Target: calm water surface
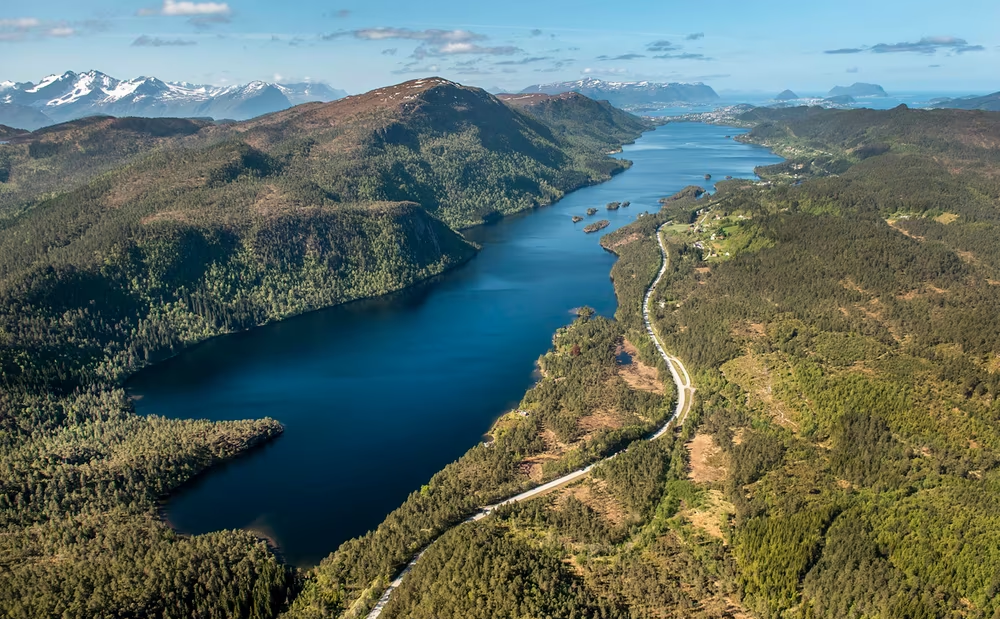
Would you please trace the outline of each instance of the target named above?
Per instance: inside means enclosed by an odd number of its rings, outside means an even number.
[[[273,539],[287,561],[300,566],[313,565],[344,541],[370,530],[434,473],[479,441],[494,419],[517,403],[531,383],[535,360],[548,349],[554,330],[572,320],[571,309],[585,304],[610,317],[617,306],[609,276],[614,257],[599,248],[599,234],[585,235],[569,218],[592,206],[613,223],[605,233],[634,220],[640,212],[658,210],[658,199],[691,184],[705,185],[704,175],[751,177],[755,166],[781,161],[766,150],[725,139],[739,130],[698,124],[675,124],[648,133],[623,153],[635,166],[607,183],[573,192],[561,202],[465,232],[467,237],[483,246],[482,252],[465,266],[404,293],[320,311],[247,332],[215,339],[135,375],[128,385],[140,413],[174,417],[225,420],[272,416],[285,425],[285,433],[271,444],[209,472],[172,498],[166,508],[169,521],[180,531],[195,534],[230,528],[249,528]],[[606,202],[631,200],[631,206],[612,213],[603,209]]]

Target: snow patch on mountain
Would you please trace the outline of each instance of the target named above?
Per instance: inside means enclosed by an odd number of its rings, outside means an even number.
[[[320,83],[278,84],[255,80],[246,85],[221,86],[202,85],[185,82],[165,82],[154,77],[142,76],[127,80],[121,80],[94,70],[78,74],[71,71],[58,75],[48,75],[36,83],[0,82],[0,105],[25,106],[44,112],[54,123],[94,115],[166,117],[171,116],[184,117],[197,116],[240,120],[276,111],[310,101],[329,101],[344,97],[347,93]]]

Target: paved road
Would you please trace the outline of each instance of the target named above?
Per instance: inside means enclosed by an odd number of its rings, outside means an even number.
[[[649,439],[654,440],[662,436],[676,423],[681,425],[689,413],[693,400],[694,388],[690,377],[682,362],[677,358],[667,353],[650,320],[650,304],[655,290],[669,268],[666,250],[661,233],[662,225],[656,233],[662,256],[662,266],[656,278],[647,291],[643,303],[643,318],[647,332],[657,350],[666,362],[671,374],[677,390],[677,404],[673,414]],[[586,476],[597,464],[615,457],[617,453],[601,461],[590,465],[498,503],[483,508],[464,522],[474,522],[486,517],[499,507],[533,498]],[[426,548],[411,560],[397,577],[390,584],[366,619],[377,619],[393,593],[426,550]]]

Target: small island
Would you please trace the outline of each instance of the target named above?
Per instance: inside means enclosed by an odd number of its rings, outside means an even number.
[[[573,215],[572,218],[573,223],[577,223],[583,220],[583,217],[577,215]]]
[[[587,209],[586,213],[588,216],[592,216],[597,213],[597,208],[592,207]]]
[[[630,201],[625,201],[621,203],[621,207],[624,208],[629,207],[630,205]]]
[[[617,210],[621,207],[621,203],[619,202],[611,202],[606,205],[607,210],[611,210],[612,211]]]
[[[610,225],[610,220],[600,220],[584,227],[583,231],[589,234],[604,229]]]
[[[705,174],[704,178],[706,179],[704,180],[709,180],[713,177],[712,176],[711,174]]]
[[[886,97],[888,96],[883,87],[877,84],[873,84],[857,82],[849,86],[836,86],[828,92],[828,97],[848,96],[855,97]]]

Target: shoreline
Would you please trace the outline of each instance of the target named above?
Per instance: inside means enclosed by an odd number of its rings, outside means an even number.
[[[614,458],[642,440],[649,441],[656,440],[685,420],[692,404],[695,389],[686,368],[679,359],[667,353],[649,318],[649,306],[653,294],[669,267],[669,260],[661,232],[667,223],[656,227],[655,234],[661,256],[661,265],[656,277],[646,290],[642,306],[643,323],[651,340],[668,367],[677,390],[675,410],[662,425],[645,438],[634,441],[618,451],[576,470],[491,505],[485,506],[464,520],[442,531],[436,538],[419,550],[416,554],[391,581],[370,612],[366,615],[366,619],[378,619],[394,592],[428,549],[447,533],[462,525],[479,521],[491,515],[493,511],[504,506],[538,497],[564,486],[571,484],[588,475],[593,468]]]
[[[265,327],[298,319],[308,315],[349,305],[375,301],[413,292],[424,286],[429,286],[475,259],[482,250],[481,246],[465,239],[474,249],[469,255],[426,278],[416,280],[397,289],[383,294],[356,298],[330,305],[315,308],[240,330],[216,334],[188,345],[142,366],[113,381],[112,386],[123,390],[131,406],[131,413],[140,416],[147,416],[136,411],[135,402],[142,399],[145,395],[133,393],[129,384],[137,375],[221,338],[244,335]],[[198,484],[212,472],[239,460],[253,455],[272,444],[284,434],[284,425],[276,419],[280,430],[271,436],[262,437],[255,445],[231,458],[207,467],[158,499],[156,512],[160,520],[178,535],[191,536],[175,527],[169,520],[166,507],[170,500],[189,488]],[[606,179],[584,183],[564,193],[558,200],[534,205],[470,226],[451,229],[464,238],[466,231],[485,226],[495,225],[512,216],[523,216],[539,209],[556,205],[573,192],[607,183],[634,166],[631,160],[617,158],[626,164],[612,171]],[[622,154],[624,146],[636,144],[636,139],[619,146],[617,152],[604,155],[610,158],[614,154]],[[261,538],[275,549],[281,548],[275,539]],[[186,415],[166,417],[172,419],[196,419]],[[636,138],[656,131],[659,127],[651,127]],[[200,418],[213,423],[219,423],[212,419]],[[258,534],[251,529],[241,528],[251,533]],[[431,216],[437,218],[433,212],[428,211]],[[289,564],[282,559],[283,564]]]
[[[351,303],[357,303],[375,300],[376,299],[383,299],[390,298],[394,295],[404,294],[408,291],[418,289],[423,286],[433,286],[438,279],[447,275],[459,267],[465,265],[478,255],[478,250],[469,256],[466,260],[456,263],[451,267],[429,278],[417,281],[407,286],[387,294],[370,297],[361,298],[338,304],[315,309],[284,319],[263,325],[262,326],[293,320],[301,316],[324,310],[332,309],[341,305],[347,305]],[[220,336],[215,336],[197,343],[190,348],[186,348],[171,356],[171,358],[178,356],[182,353],[203,344],[208,341],[215,339]],[[512,214],[523,217],[540,207],[535,207],[524,209]],[[208,468],[198,475],[198,481],[202,480],[210,471],[215,469],[217,465]],[[173,497],[179,492],[183,490],[183,485],[180,490],[173,491],[163,499],[164,503],[168,502]],[[219,335],[235,335],[243,333],[248,333],[253,331],[256,327],[250,329]],[[497,220],[482,224],[486,226],[494,225],[509,216],[505,216]],[[601,248],[609,253],[617,256],[617,253],[609,249],[602,244]],[[579,187],[581,189],[602,184],[602,183],[594,183]],[[668,362],[668,367],[672,372],[675,371],[674,364]],[[558,204],[562,199],[559,200],[544,206],[553,206]],[[495,417],[490,424],[491,429],[495,421],[500,417]],[[248,453],[237,456],[237,459],[246,455],[251,455]],[[480,436],[485,436],[489,434],[489,429],[487,432]],[[657,430],[655,429],[650,431],[655,434]],[[337,551],[335,547],[331,552]],[[311,568],[300,568],[307,570]],[[669,421],[664,425],[669,425]],[[225,462],[220,465],[225,466]],[[266,443],[271,444],[270,440]],[[567,193],[565,197],[571,194]],[[476,228],[476,225],[471,228]],[[469,227],[464,230],[469,230]],[[663,431],[663,428],[658,429]]]

